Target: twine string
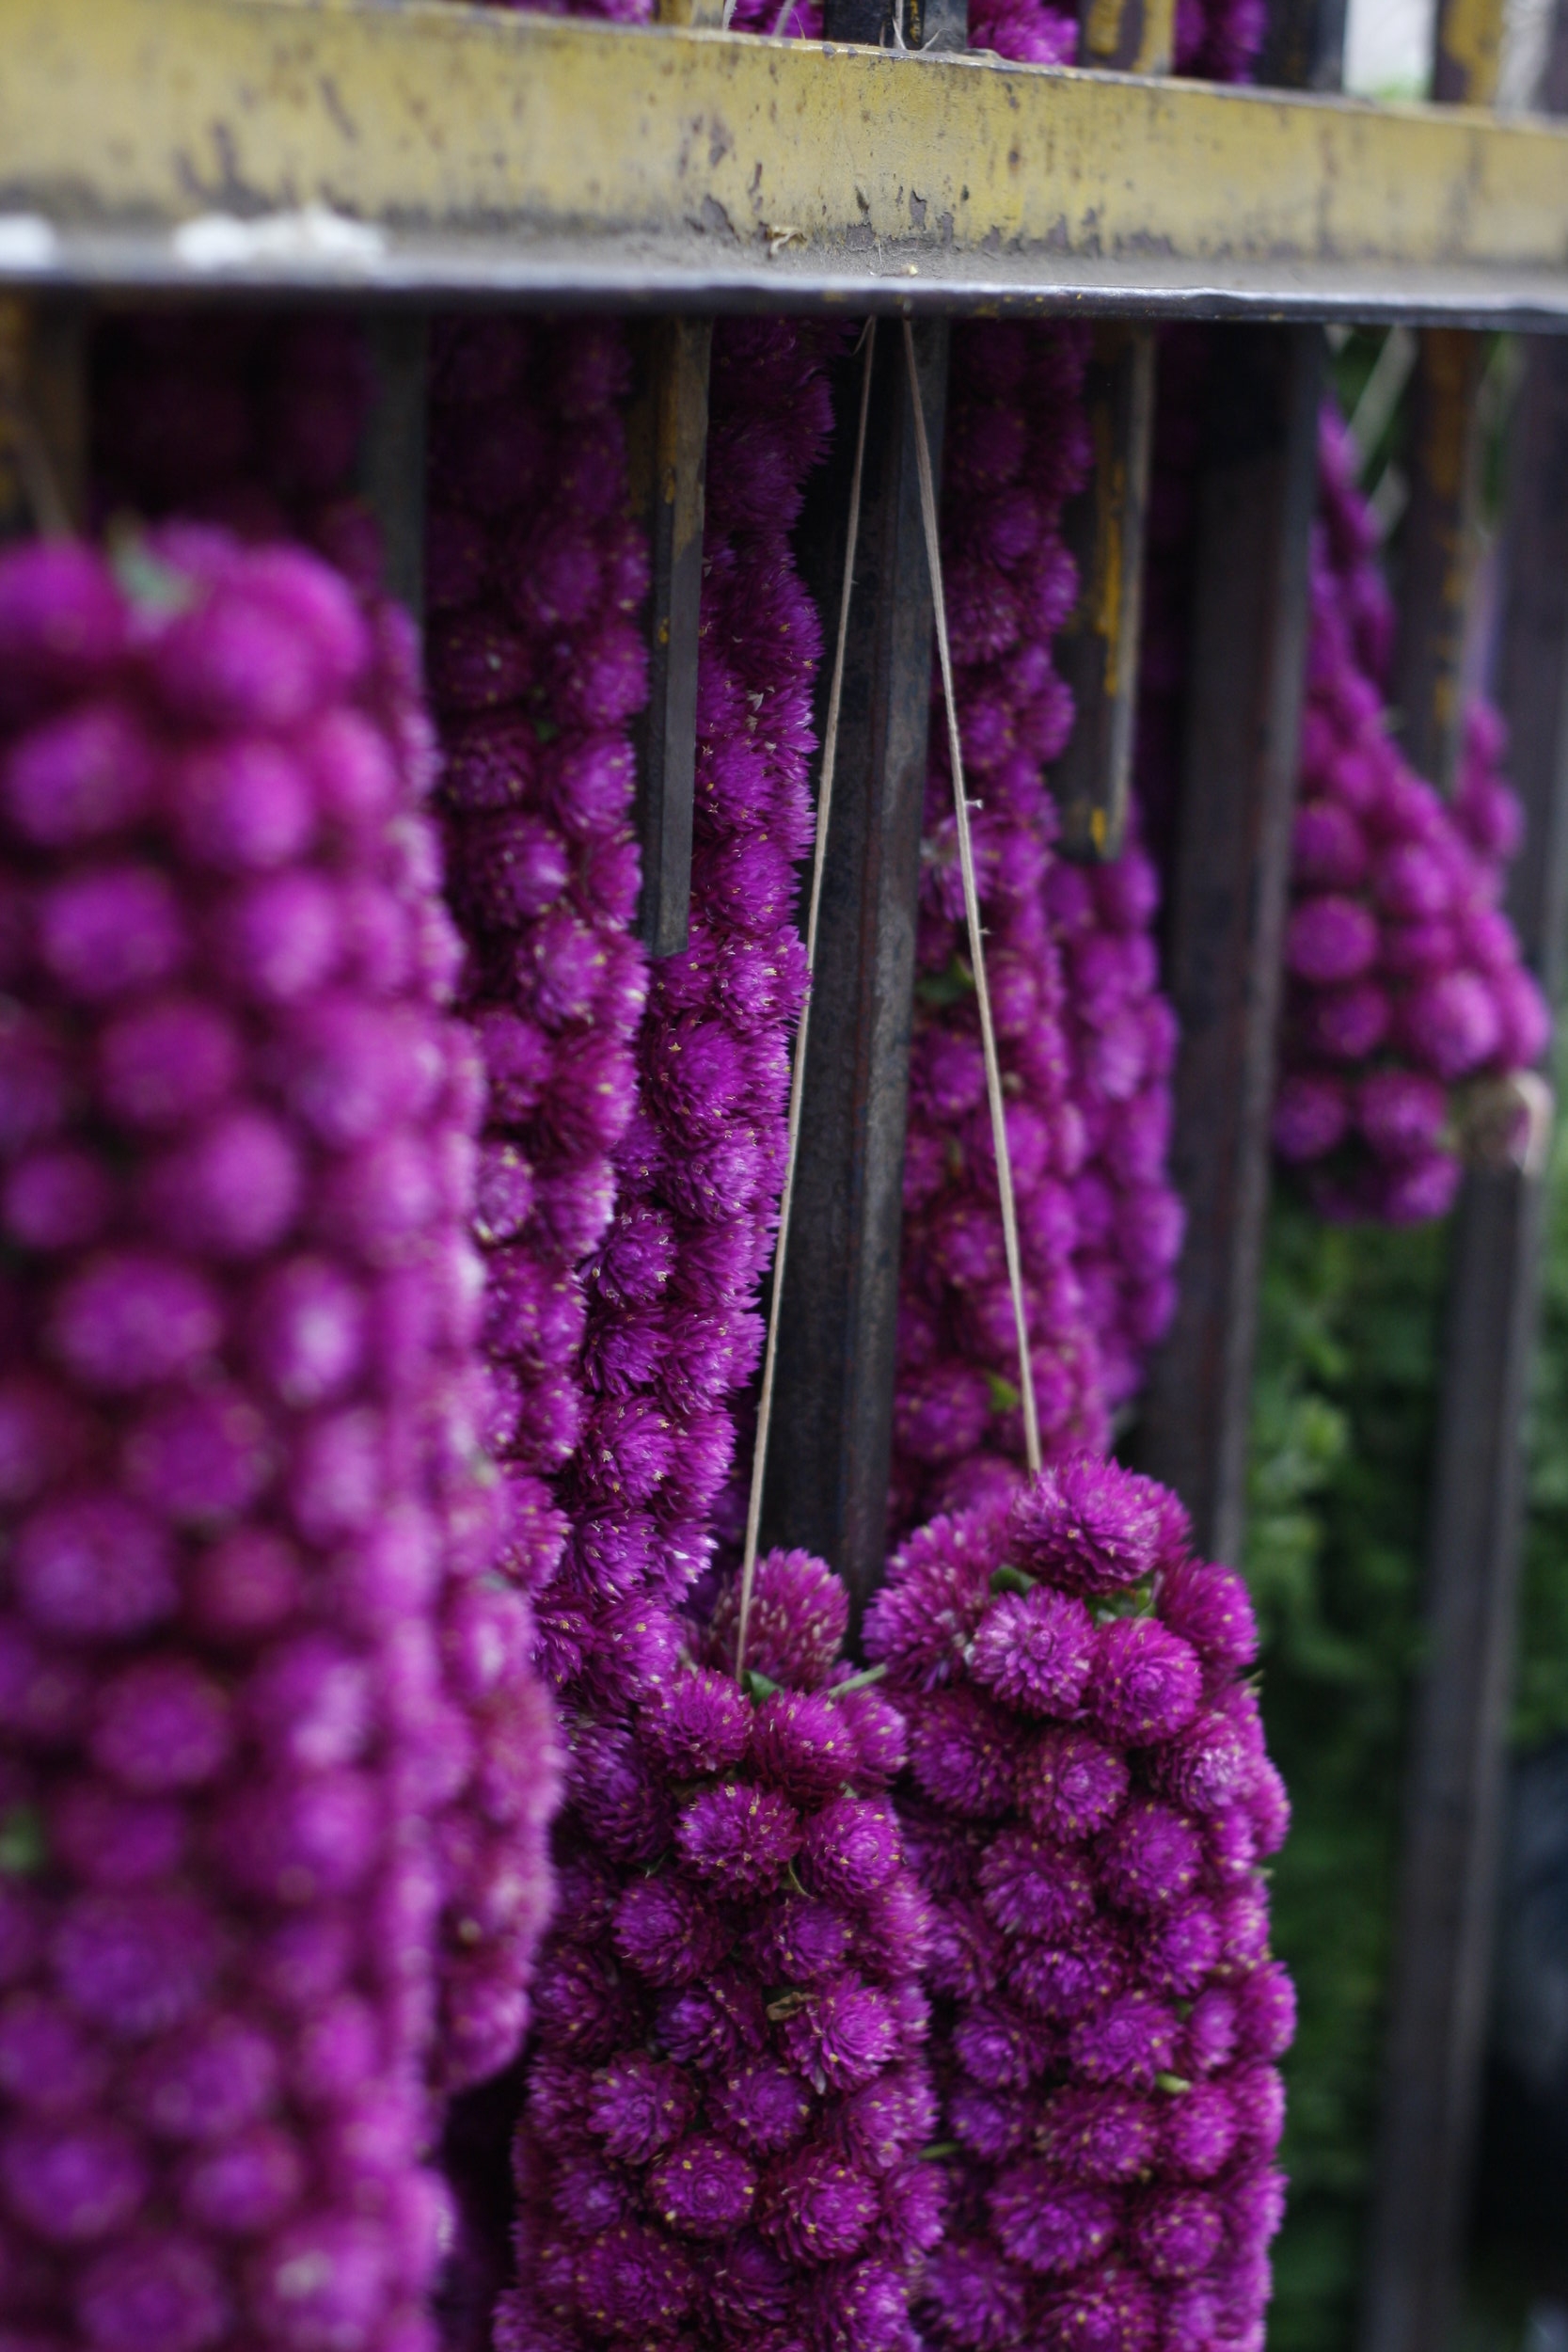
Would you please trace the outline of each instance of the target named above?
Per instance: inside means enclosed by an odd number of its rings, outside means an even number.
[[[1026,1461],[1031,1475],[1040,1470],[1042,1461],[1002,1082],[985,966],[981,917],[962,763],[959,730],[945,609],[934,485],[911,324],[904,319],[904,340],[913,415],[918,476],[946,721],[962,883],[996,1164],[1006,1256],[1017,1336]]]
[[[876,331],[874,320],[865,327],[858,428],[849,497],[838,628],[824,732],[805,945],[807,989],[797,1031],[788,1107],[785,1156],[752,1458],[741,1570],[736,1666],[737,1681],[743,1675],[760,1530],[764,1484],[773,1401],[782,1296],[799,1151],[820,909],[832,799],[848,622],[861,514],[863,475]]]

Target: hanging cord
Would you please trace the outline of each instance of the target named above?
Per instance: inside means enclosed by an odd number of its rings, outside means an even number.
[[[996,1162],[1006,1256],[1017,1333],[1026,1461],[1031,1475],[1040,1470],[1042,1462],[1001,1075],[985,968],[981,918],[961,756],[959,730],[946,619],[933,478],[911,321],[905,318],[904,338],[913,413],[917,464],[936,631],[944,698],[961,874]]]
[[[789,1098],[786,1146],[742,1560],[736,1662],[736,1680],[742,1677],[758,1545],[765,1473],[772,1407],[782,1295],[799,1148],[820,907],[833,787],[848,621],[861,513],[863,475],[876,329],[872,320],[864,329],[863,374],[856,447],[851,481],[838,629],[824,733],[805,946],[808,984],[797,1033]]]

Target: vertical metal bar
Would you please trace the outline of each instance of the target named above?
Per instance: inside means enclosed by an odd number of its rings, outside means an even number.
[[[1060,847],[1069,857],[1109,860],[1120,855],[1126,828],[1136,703],[1145,535],[1155,393],[1155,336],[1148,326],[1108,321],[1096,325],[1085,397],[1094,453],[1090,481],[1068,509],[1064,531],[1079,569],[1080,601],[1058,643],[1056,662],[1074,697],[1075,726],[1050,779],[1061,819]]]
[[[1273,0],[1257,75],[1259,86],[1334,91],[1341,87],[1348,0]]]
[[[54,534],[85,527],[87,480],[87,308],[70,297],[0,296],[0,542],[39,532]]]
[[[846,654],[834,800],[825,875],[791,1244],[784,1289],[772,1450],[764,1507],[764,1541],[806,1545],[844,1574],[858,1610],[881,1576],[891,1447],[903,1163],[932,655],[932,607],[922,532],[910,392],[899,335],[884,332],[876,350],[864,465],[859,556]],[[803,562],[822,610],[833,610],[842,560],[851,437],[840,432],[833,460],[814,484],[802,525]],[[940,469],[949,335],[947,322],[930,319],[914,329],[932,464]]]
[[[1447,792],[1456,775],[1462,722],[1460,675],[1469,578],[1473,564],[1478,456],[1475,417],[1485,349],[1479,336],[1462,329],[1423,329],[1410,389],[1410,497],[1402,527],[1402,580],[1392,695],[1402,747],[1413,767]]]
[[[1152,75],[1169,73],[1174,56],[1175,0],[1080,0],[1080,63],[1085,67]]]
[[[428,321],[424,311],[400,309],[368,312],[365,325],[374,376],[373,403],[359,449],[358,485],[381,527],[385,587],[418,618],[422,615],[426,458],[425,446],[428,362]]]
[[[1365,2352],[1425,2352],[1443,2344],[1457,2320],[1459,2262],[1475,2135],[1488,1986],[1507,1709],[1513,1657],[1521,1502],[1520,1425],[1538,1317],[1544,1184],[1538,1172],[1476,1169],[1467,1175],[1454,1226],[1428,1544],[1424,1665],[1413,1726],[1381,2140],[1361,2341]],[[1568,355],[1550,338],[1531,339],[1511,437],[1497,694],[1511,733],[1513,776],[1526,812],[1525,846],[1511,877],[1509,906],[1524,950],[1554,1004],[1560,999],[1568,902]],[[1558,0],[1544,96],[1552,112],[1568,112],[1568,3]]]
[[[1166,981],[1180,1025],[1172,1165],[1189,1218],[1177,1317],[1152,1368],[1138,1436],[1140,1464],[1175,1487],[1193,1514],[1198,1547],[1223,1561],[1240,1558],[1252,1363],[1268,1171],[1268,1135],[1307,634],[1309,532],[1314,505],[1322,338],[1317,328],[1216,329],[1201,485],[1189,706],[1169,917]]]
[[[1079,572],[1080,600],[1059,641],[1056,660],[1074,698],[1075,724],[1051,779],[1061,819],[1060,846],[1069,858],[1109,860],[1120,855],[1126,828],[1137,687],[1145,538],[1154,408],[1156,341],[1153,327],[1133,322],[1103,322],[1095,326],[1085,398],[1094,452],[1091,477],[1064,517],[1065,535]],[[1168,73],[1174,56],[1175,0],[1081,0],[1081,60],[1085,65],[1148,74]]]
[[[1415,768],[1447,792],[1455,781],[1463,723],[1460,677],[1468,588],[1475,552],[1479,454],[1475,417],[1486,348],[1479,336],[1457,328],[1424,330],[1411,386],[1410,498],[1402,531],[1402,583],[1392,691],[1402,747]],[[1440,103],[1489,105],[1496,94],[1505,0],[1440,0],[1435,25],[1432,96]]]
[[[712,321],[670,316],[656,322],[642,335],[639,383],[628,424],[628,479],[633,505],[648,521],[652,580],[646,622],[650,654],[650,696],[640,731],[638,808],[642,861],[639,930],[654,956],[682,953],[688,942],[691,868],[698,646]]]
[[[1143,1465],[1175,1487],[1192,1511],[1199,1545],[1222,1560],[1241,1559],[1252,1367],[1269,1171],[1269,1126],[1307,620],[1307,555],[1316,488],[1317,411],[1323,349],[1317,328],[1214,329],[1193,597],[1192,674],[1167,931],[1166,981],[1181,1025],[1171,1164],[1189,1218],[1174,1326],[1154,1361],[1135,1441]],[[1265,48],[1317,58],[1322,87],[1339,81],[1331,40],[1341,0],[1324,0],[1318,24],[1304,23],[1304,0],[1274,0]]]

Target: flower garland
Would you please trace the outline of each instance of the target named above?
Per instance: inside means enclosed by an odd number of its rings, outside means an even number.
[[[1467,1081],[1499,1078],[1535,1064],[1548,1041],[1549,1015],[1498,902],[1522,828],[1517,803],[1498,771],[1505,738],[1499,719],[1483,705],[1468,713],[1462,774],[1451,803],[1413,772],[1387,734],[1382,692],[1392,617],[1375,564],[1374,523],[1355,486],[1353,444],[1336,416],[1325,410],[1320,437],[1320,512],[1313,550],[1311,638],[1286,960],[1289,977],[1274,1139],[1282,1159],[1308,1168],[1312,1199],[1323,1214],[1407,1223],[1441,1215],[1452,1204],[1463,1168],[1458,1145]]]
[[[619,2343],[808,2345],[816,2352],[913,2352],[907,2314],[911,2275],[941,2230],[942,2170],[921,2159],[936,2112],[921,2057],[928,2007],[917,1982],[927,1919],[885,1789],[905,1754],[901,1718],[839,1662],[848,1598],[830,1571],[802,1552],[772,1552],[757,1564],[744,1689],[733,1678],[736,1613],[733,1587],[716,1616],[700,1666],[684,1660],[636,1707],[579,1723],[562,1868],[562,1919],[538,1982],[539,2032],[515,2152],[519,2284],[502,2297],[495,2329],[499,2352],[558,2351]]]
[[[6,2309],[17,2326],[120,2352],[196,2352],[236,2335],[301,2351],[328,2341],[378,2352],[421,2346],[444,2199],[422,2161],[443,1943],[531,1943],[540,1922],[553,1750],[524,1606],[489,1579],[496,1489],[468,1436],[476,1297],[469,1244],[475,1079],[466,1037],[444,1014],[457,949],[434,894],[436,844],[418,804],[430,782],[398,638],[374,629],[338,577],[308,555],[183,528],[132,553],[120,580],[81,547],[31,547],[0,564],[0,791],[7,1016],[0,1036],[0,1209],[13,1269],[1,1324],[0,1462],[11,1571],[1,1631],[7,1869],[0,1883],[0,2190],[6,2210]],[[472,1922],[451,1840],[481,1822],[513,1846],[507,1910]]]
[[[954,337],[946,434],[943,555],[965,763],[974,779],[975,859],[990,948],[987,961],[1004,1073],[1041,1432],[1048,1450],[1104,1438],[1098,1357],[1072,1260],[1078,1234],[1069,1185],[1085,1166],[1085,1121],[1071,1098],[1061,959],[1048,920],[1045,886],[1056,820],[1040,771],[1061,749],[1071,722],[1071,699],[1051,663],[1050,642],[1071,610],[1076,581],[1059,530],[1063,502],[1080,484],[1089,457],[1080,396],[1085,350],[1082,337],[987,325]],[[927,786],[907,1152],[894,1471],[894,1524],[906,1529],[934,1509],[1015,1484],[1022,1440],[1016,1386],[1017,1343],[1006,1275],[944,739],[934,729]]]
[[[1185,1231],[1185,1210],[1167,1177],[1178,1022],[1159,985],[1155,923],[1161,897],[1157,868],[1142,848],[1136,803],[1132,804],[1124,853],[1115,862],[1090,867],[1055,861],[1046,878],[1045,901],[1064,968],[1064,1010],[1072,1098],[1084,1124],[1084,1161],[1070,1187],[1076,1235],[1073,1267],[1098,1352],[1101,1394],[1112,1411],[1129,1403],[1141,1386],[1148,1355],[1167,1329],[1177,1305],[1175,1273]]]
[[[912,1862],[938,1915],[926,1982],[938,1998],[931,2035],[950,2175],[947,2235],[930,2260],[916,2320],[927,2344],[990,2352],[1030,2341],[1118,2352],[1201,2352],[1261,2347],[1269,2240],[1281,2218],[1283,2184],[1272,2166],[1284,2099],[1274,2062],[1291,2039],[1294,2000],[1285,1973],[1267,1957],[1268,1904],[1257,1864],[1281,1842],[1289,1814],[1281,1784],[1264,1756],[1255,1694],[1239,1677],[1257,1652],[1250,1605],[1238,1577],[1192,1559],[1185,1517],[1173,1496],[1113,1464],[1079,1454],[1048,1470],[1014,1499],[937,1519],[903,1547],[866,1617],[866,1645],[909,1719],[910,1766],[898,1797]]]
[[[787,544],[806,474],[822,451],[831,421],[820,331],[782,321],[720,326],[713,356],[697,720],[697,763],[689,947],[653,965],[647,1010],[637,1042],[638,1106],[615,1156],[616,1213],[589,1271],[584,1370],[591,1401],[581,1443],[558,1488],[572,1523],[561,1571],[540,1606],[545,1652],[556,1683],[577,1702],[612,1708],[641,1694],[673,1668],[679,1639],[674,1614],[709,1562],[713,1509],[732,1468],[736,1405],[756,1368],[763,1335],[756,1291],[768,1259],[782,1174],[789,1043],[806,977],[794,915],[797,863],[812,838],[805,770],[812,740],[811,691],[821,630]]]
[[[354,466],[374,390],[367,344],[357,323],[330,319],[165,319],[154,315],[109,323],[95,347],[95,504],[103,514],[192,512],[262,542],[291,532],[307,535],[357,587],[366,614],[399,685],[388,717],[407,738],[408,756],[429,769],[429,724],[419,706],[419,651],[407,618],[382,595],[380,529],[352,490]],[[443,1833],[444,1864],[450,1875],[443,2024],[436,2056],[437,2088],[453,2091],[492,2074],[516,2055],[527,2021],[526,1985],[547,1903],[546,1814],[555,1781],[547,1771],[538,1779],[527,1820],[457,1812]],[[543,1485],[522,1481],[510,1461],[496,1560],[526,1592],[559,1547],[561,1525]],[[515,1742],[527,1756],[545,1735],[536,1686],[525,1661],[526,1644],[473,1720],[498,1787],[508,1779]],[[450,520],[437,482],[431,505],[429,562],[432,601],[442,613],[451,596]],[[475,1231],[487,1235],[496,1212],[495,1145],[482,1149]],[[490,1442],[507,1434],[496,1406],[494,1367],[477,1406]],[[469,1708],[468,1667],[454,1650],[445,1661],[453,1704]],[[508,422],[504,415],[491,425],[490,463]],[[466,1422],[451,1432],[458,1450],[477,1441]],[[490,483],[499,513],[508,512],[507,485]],[[486,461],[483,444],[468,455],[477,477]],[[437,674],[436,709],[443,714],[446,679]],[[444,393],[434,389],[438,439]],[[426,882],[439,882],[439,861],[430,862]]]

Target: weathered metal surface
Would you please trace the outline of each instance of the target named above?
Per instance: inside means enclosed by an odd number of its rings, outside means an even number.
[[[1174,53],[1175,0],[1083,0],[1079,10],[1081,59],[1086,67],[1159,76],[1170,72]]]
[[[641,330],[638,382],[628,421],[628,484],[633,508],[644,518],[649,534],[651,581],[646,612],[650,689],[647,707],[639,724],[637,807],[642,866],[639,932],[656,957],[684,952],[688,939],[692,847],[698,645],[712,322],[673,316]]]
[[[86,513],[87,469],[87,318],[84,307],[66,296],[35,301],[17,296],[0,296],[0,541],[39,532],[53,534],[82,527]]]
[[[383,576],[387,589],[417,617],[422,616],[426,457],[425,448],[428,320],[420,310],[380,309],[371,313],[365,323],[374,377],[374,395],[359,454],[359,489],[378,518],[383,540]]]
[[[1348,0],[1274,0],[1268,10],[1268,24],[1256,75],[1259,85],[1324,92],[1338,91],[1341,86]]]
[[[1428,329],[1423,333],[1410,386],[1409,502],[1402,529],[1402,592],[1391,693],[1402,747],[1415,768],[1447,791],[1454,781],[1462,734],[1461,670],[1469,584],[1474,564],[1480,453],[1475,414],[1485,354],[1481,338],[1462,329]]]
[[[1421,2352],[1445,2341],[1458,2308],[1457,2271],[1474,2140],[1489,1976],[1507,1706],[1513,1660],[1520,1531],[1520,1427],[1538,1315],[1543,1186],[1539,1172],[1475,1170],[1467,1176],[1454,1229],[1429,1533],[1424,1663],[1413,1730],[1381,2141],[1361,2338],[1364,2352]],[[1510,771],[1526,810],[1525,845],[1510,875],[1509,912],[1551,1002],[1560,1002],[1568,923],[1568,349],[1554,342],[1530,349],[1510,435],[1510,476],[1502,548],[1502,599],[1495,693],[1510,727]],[[1544,95],[1559,111],[1568,106],[1568,8],[1559,3]]]
[[[1172,1174],[1189,1215],[1177,1316],[1152,1367],[1138,1434],[1140,1464],[1175,1487],[1192,1513],[1200,1550],[1231,1563],[1241,1558],[1252,1362],[1269,1160],[1269,1134],[1307,612],[1307,550],[1314,500],[1322,338],[1313,329],[1215,333],[1202,481],[1186,743],[1171,896],[1165,980],[1182,1030],[1175,1084]]]
[[[1535,122],[1068,72],[975,56],[909,56],[671,27],[633,28],[416,0],[309,7],[297,0],[0,0],[0,275],[153,286],[361,288],[685,307],[943,309],[1022,303],[1469,317],[1568,323],[1568,135]]]
[[[1072,734],[1050,778],[1061,818],[1061,847],[1068,856],[1099,860],[1119,856],[1125,834],[1136,701],[1145,532],[1155,390],[1155,337],[1151,327],[1110,321],[1097,326],[1085,386],[1085,405],[1094,451],[1089,483],[1068,509],[1065,532],[1080,574],[1080,602],[1057,643],[1056,664],[1073,694],[1076,716]]]
[[[782,1309],[774,1429],[764,1510],[764,1541],[806,1545],[844,1574],[858,1610],[881,1576],[891,1451],[902,1180],[932,649],[932,605],[923,541],[909,383],[899,337],[881,335],[876,354],[866,448],[859,549],[846,654],[834,799],[824,882],[795,1206]],[[823,610],[833,611],[840,579],[853,437],[841,430],[832,460],[811,485],[800,537],[809,583]],[[916,328],[924,407],[934,467],[940,469],[949,336],[944,321]],[[841,418],[853,413],[853,392],[846,387],[836,404]]]
[[[1485,351],[1473,334],[1438,328],[1422,335],[1410,388],[1410,497],[1402,530],[1402,594],[1392,695],[1403,748],[1417,769],[1447,790],[1455,781],[1461,737],[1460,678],[1466,609],[1476,545],[1480,454],[1476,413]],[[1440,0],[1434,24],[1433,94],[1439,104],[1487,106],[1496,94],[1505,0]]]
[[[1434,31],[1432,95],[1438,103],[1485,106],[1493,103],[1497,95],[1507,0],[1438,0]]]

